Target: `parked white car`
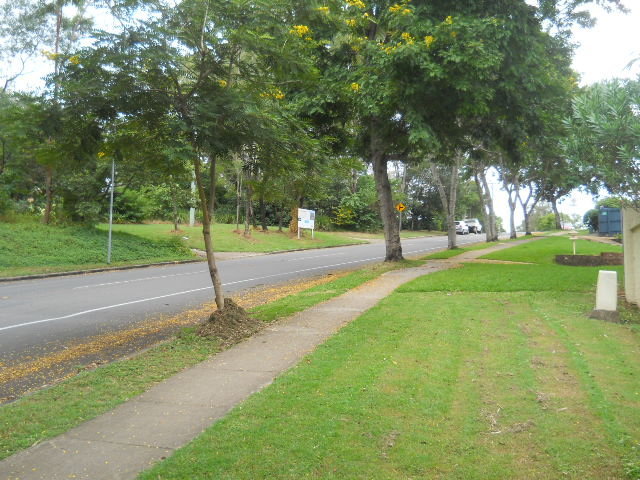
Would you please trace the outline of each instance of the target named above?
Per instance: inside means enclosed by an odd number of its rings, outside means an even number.
[[[457,221],[455,221],[456,231],[457,235],[458,234],[464,235],[469,234],[469,228],[465,221],[461,220]]]
[[[478,218],[470,218],[468,219],[464,219],[464,221],[468,226],[469,233],[473,233],[478,234],[482,233],[482,226]]]

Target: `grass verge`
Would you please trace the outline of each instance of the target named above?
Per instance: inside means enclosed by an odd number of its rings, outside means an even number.
[[[434,478],[448,479],[637,478],[640,470],[640,366],[637,361],[640,342],[636,325],[611,324],[585,317],[593,307],[593,269],[546,264],[548,241],[541,240],[509,249],[520,262],[525,254],[534,265],[469,265],[420,278],[404,286],[342,330],[263,391],[249,399],[176,454],[140,476],[141,480],[160,479],[346,478],[359,479]],[[640,315],[635,308],[628,318],[640,323]],[[574,281],[555,280],[561,275]]]
[[[0,277],[8,277],[122,266],[197,259],[190,248],[204,249],[201,227],[184,227],[178,232],[173,232],[171,224],[114,225],[111,264],[106,263],[108,226],[103,224],[96,227],[45,225],[35,222],[21,223],[0,223]],[[220,252],[268,252],[301,249],[320,248],[363,243],[367,241],[331,232],[316,232],[313,240],[307,230],[300,240],[287,233],[253,231],[249,238],[234,232],[235,225],[214,224],[213,229],[215,249]]]
[[[94,370],[84,371],[57,385],[24,397],[18,401],[0,407],[0,458],[4,458],[20,450],[65,432],[84,421],[88,420],[109,410],[131,398],[142,393],[151,386],[187,367],[202,361],[217,351],[217,344],[194,335],[194,329],[186,329],[173,341],[159,345],[135,357],[110,364]]]
[[[62,433],[85,421],[102,414],[183,369],[195,365],[218,351],[218,345],[193,334],[193,329],[186,329],[175,340],[161,344],[134,357],[92,370],[83,372],[57,385],[24,397],[18,401],[0,407],[0,459],[32,445]],[[386,264],[374,265],[347,274],[327,283],[310,288],[299,294],[288,296],[262,306],[251,309],[252,313],[265,322],[271,322],[299,311],[341,294],[392,269],[422,264],[418,261],[404,261],[400,265]]]
[[[429,255],[424,258],[427,260],[433,260],[448,259],[462,254],[466,252],[480,250],[494,246],[504,242],[485,242],[463,247],[459,247],[455,249],[449,250],[449,249],[440,251]]]
[[[107,236],[105,232],[90,227],[45,225],[35,222],[31,223],[0,223],[0,276],[5,277],[105,267],[107,252]],[[115,232],[112,239],[112,266],[116,266],[192,259],[196,258],[177,238],[153,239],[145,239],[123,232]]]
[[[271,252],[298,249],[321,248],[344,245],[358,244],[367,242],[352,237],[348,234],[332,232],[315,232],[312,240],[310,231],[303,231],[300,239],[286,231],[279,232],[273,228],[266,232],[251,229],[251,236],[243,236],[244,229],[241,225],[241,232],[236,231],[236,225],[215,223],[212,227],[213,241],[217,252]],[[172,224],[127,224],[125,225],[114,225],[114,231],[126,233],[150,240],[177,239],[183,242],[187,247],[205,250],[201,227],[180,226],[180,231],[174,232]],[[107,225],[103,224],[97,227],[103,230],[108,229]]]

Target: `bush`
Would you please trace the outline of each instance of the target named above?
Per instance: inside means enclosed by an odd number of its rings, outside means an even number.
[[[549,231],[554,230],[556,226],[555,217],[554,213],[550,213],[542,217],[538,221],[538,229],[541,231]]]
[[[591,233],[598,231],[599,227],[599,209],[592,209],[584,214],[583,219],[583,224],[588,228]]]

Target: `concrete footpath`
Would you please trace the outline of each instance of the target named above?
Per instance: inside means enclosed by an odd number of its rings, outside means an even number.
[[[249,396],[267,386],[279,375],[300,361],[303,357],[345,325],[372,307],[402,284],[421,276],[451,267],[459,262],[471,260],[492,251],[513,246],[521,242],[511,242],[482,250],[467,252],[447,262],[432,261],[421,267],[392,271],[342,295],[275,323],[254,336],[198,365],[179,373],[124,404],[55,438],[45,441],[0,462],[0,480],[46,480],[69,479],[114,480],[135,479],[137,475],[190,441]]]

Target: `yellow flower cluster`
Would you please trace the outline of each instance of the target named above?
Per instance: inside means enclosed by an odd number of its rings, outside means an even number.
[[[310,34],[311,31],[309,27],[305,25],[294,25],[290,31],[289,32],[289,33],[297,35],[300,37]]]
[[[228,84],[226,80],[222,79],[218,80],[218,83],[221,88],[225,88]]]
[[[397,3],[388,8],[391,13],[399,13],[403,15],[411,14],[412,10],[406,5],[406,3],[411,0],[407,0],[407,1],[404,5],[398,4]]]
[[[105,157],[106,155],[106,153],[102,151],[98,152],[98,157],[101,158]]]
[[[351,90],[355,92],[359,92],[361,88],[360,84],[355,82],[353,83],[351,83]]]
[[[346,3],[351,6],[353,6],[359,8],[366,8],[366,7],[365,3],[361,0],[346,0]]]
[[[424,37],[425,45],[426,43],[427,48],[430,48],[431,46],[435,41],[436,40],[434,36],[430,35]]]
[[[453,20],[452,16],[447,16],[444,22],[444,23],[448,25],[452,25],[453,24]]]
[[[316,9],[317,11],[327,14],[331,13],[330,12],[330,10],[328,6],[324,6]]]
[[[344,21],[348,26],[353,27],[355,27],[357,25],[357,21],[354,19],[348,19]]]
[[[272,87],[269,92],[263,92],[259,95],[263,98],[274,98],[278,100],[281,100],[285,98],[285,94],[278,88],[276,87]]]
[[[404,31],[401,35],[404,41],[405,40],[408,45],[413,45],[415,42],[415,37],[409,33],[405,32]]]
[[[51,60],[55,60],[60,57],[60,54],[56,54],[48,50],[41,50],[41,52],[47,59]]]

